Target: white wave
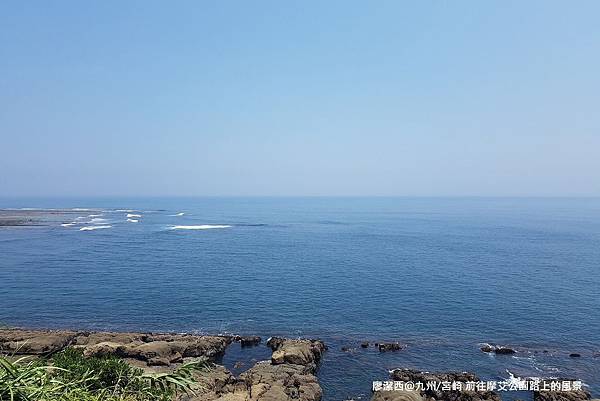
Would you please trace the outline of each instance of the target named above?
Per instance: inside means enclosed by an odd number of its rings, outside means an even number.
[[[527,378],[523,378],[515,375],[507,369],[505,371],[507,372],[509,376],[506,380],[507,383],[514,385],[514,387],[519,388],[519,385],[525,382],[526,382]]]
[[[71,223],[64,223],[60,225],[63,227],[69,227],[74,225],[77,224],[73,222]]]
[[[127,219],[127,222],[136,223],[137,223],[140,221],[136,219]]]
[[[100,223],[106,221],[106,219],[102,218],[94,218],[89,221],[94,224]]]
[[[178,213],[173,215],[169,215],[175,217],[183,216],[185,213],[183,212]]]
[[[73,208],[70,210],[75,211],[91,211],[94,209],[84,208]]]
[[[126,217],[129,218],[140,218],[143,217],[139,214],[127,214]]]
[[[88,215],[88,217],[94,218],[96,217],[100,217],[104,215],[101,214],[92,214]]]
[[[116,209],[115,212],[125,212],[130,213],[135,211],[131,209],[130,209]]]
[[[110,225],[97,225],[95,226],[85,226],[79,229],[81,230],[78,231],[90,231],[100,229],[105,229],[112,228],[112,226]]]
[[[172,226],[171,229],[176,230],[197,230],[216,229],[229,228],[233,226],[229,225],[175,225],[177,226]]]

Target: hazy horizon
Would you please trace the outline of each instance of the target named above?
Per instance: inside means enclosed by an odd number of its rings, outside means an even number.
[[[215,3],[104,2],[92,3],[60,2],[3,3],[0,9],[0,137],[0,198],[94,197],[381,196],[418,197],[600,197],[600,75],[600,3],[590,0],[570,4],[558,1],[454,2],[303,2]]]

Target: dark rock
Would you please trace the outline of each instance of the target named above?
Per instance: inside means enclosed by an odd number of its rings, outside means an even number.
[[[496,347],[494,350],[495,353],[499,355],[504,355],[515,354],[516,352],[516,351],[508,347]]]
[[[577,353],[571,353],[569,356],[572,358],[576,358],[581,357],[581,354]]]
[[[378,344],[378,348],[380,352],[397,351],[403,349],[403,348],[399,343],[395,342],[396,343],[380,343]]]
[[[486,344],[480,348],[481,351],[489,353],[494,351],[496,349],[492,345]]]
[[[266,345],[270,347],[272,351],[274,351],[280,347],[286,340],[286,339],[279,337],[270,337],[267,341]]]
[[[254,346],[260,344],[262,340],[260,336],[242,336],[244,337],[240,337],[240,343],[242,347]]]
[[[360,344],[361,348],[368,348],[369,346],[369,342],[365,342],[367,341],[363,342]]]

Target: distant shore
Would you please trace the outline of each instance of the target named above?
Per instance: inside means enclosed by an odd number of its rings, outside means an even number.
[[[46,226],[61,220],[62,216],[70,216],[74,214],[80,214],[81,211],[69,209],[0,209],[0,227],[12,227],[35,226]]]

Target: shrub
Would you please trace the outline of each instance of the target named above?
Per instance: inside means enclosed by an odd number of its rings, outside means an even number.
[[[33,361],[22,358],[12,361],[6,358],[0,357],[0,401],[150,401],[170,401],[179,393],[194,393],[199,387],[193,376],[195,372],[210,369],[207,360],[200,360],[185,364],[171,373],[146,373],[141,369],[132,367],[122,360],[112,356],[86,358],[79,349],[69,348],[57,354],[49,361],[37,360]]]

